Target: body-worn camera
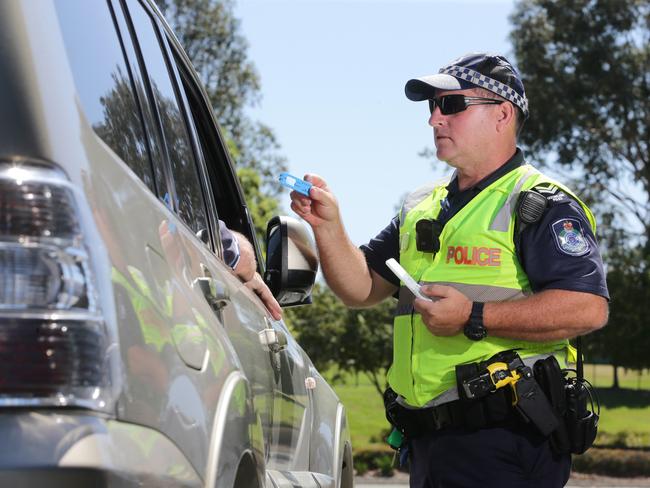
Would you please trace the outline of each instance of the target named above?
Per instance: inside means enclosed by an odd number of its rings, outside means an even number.
[[[435,219],[422,219],[416,222],[416,246],[418,251],[423,252],[428,252],[437,253],[440,249],[440,235],[444,226],[444,224]]]

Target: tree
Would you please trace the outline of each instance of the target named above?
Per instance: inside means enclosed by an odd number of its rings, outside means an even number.
[[[259,99],[260,82],[258,74],[252,62],[248,59],[247,42],[240,32],[240,22],[233,16],[233,0],[157,0],[157,3],[198,72],[210,98],[219,122],[237,135],[244,119],[243,108]]]
[[[277,174],[286,169],[286,159],[278,152],[279,147],[272,129],[262,123],[250,120],[244,112],[244,108],[258,103],[261,97],[259,76],[247,53],[248,45],[240,30],[240,21],[234,17],[232,0],[155,0],[165,16],[196,69],[207,92],[219,123],[224,131],[228,146],[238,168],[250,168],[261,174],[260,189],[265,196],[272,197],[279,195],[280,187],[275,180]]]
[[[103,108],[103,120],[94,122],[93,128],[102,140],[118,154],[145,183],[150,189],[154,185],[145,136],[141,121],[139,109],[133,94],[132,86],[129,77],[118,67],[111,75],[114,85],[101,97],[100,102]]]
[[[251,168],[245,167],[237,170],[237,174],[243,188],[244,194],[252,219],[254,223],[257,236],[263,239],[266,234],[266,226],[270,219],[279,213],[278,210],[279,205],[277,199],[266,195],[262,192],[260,175]]]
[[[620,215],[632,216],[641,230],[640,235],[648,247],[650,231],[650,7],[648,0],[561,0],[519,0],[511,17],[514,28],[510,36],[529,100],[531,116],[524,126],[521,141],[534,161],[543,161],[555,155],[555,160],[561,167],[579,170],[582,191],[592,196],[595,203],[614,204]]]
[[[388,299],[371,308],[365,309],[348,309],[347,327],[341,339],[341,352],[347,362],[348,370],[356,374],[362,373],[368,377],[378,393],[382,396],[386,386],[385,375],[392,362],[393,340],[393,314],[395,307],[394,300]]]
[[[316,283],[312,292],[313,304],[306,306],[293,308],[286,310],[285,320],[296,336],[302,347],[303,347],[318,370],[325,371],[337,365],[340,370],[345,370],[346,364],[341,364],[339,352],[340,339],[344,332],[347,318],[347,310],[336,296],[326,286]]]
[[[590,358],[603,358],[614,366],[614,388],[618,388],[617,368],[621,367],[639,370],[650,367],[650,336],[647,330],[648,317],[650,317],[650,302],[647,291],[650,287],[650,272],[639,272],[637,262],[642,259],[643,249],[638,247],[628,251],[624,257],[615,257],[616,263],[611,267],[607,278],[611,296],[610,311],[610,325],[592,334],[585,339],[586,350]]]

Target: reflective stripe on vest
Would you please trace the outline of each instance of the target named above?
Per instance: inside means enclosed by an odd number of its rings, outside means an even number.
[[[415,241],[415,223],[422,218],[436,218],[440,211],[441,201],[447,196],[446,183],[430,187],[429,193],[425,193],[425,187],[406,198],[400,221],[400,263],[418,282],[442,284],[456,288],[473,301],[501,301],[519,299],[531,293],[528,279],[516,255],[514,243],[514,208],[520,192],[542,183],[554,183],[581,204],[594,230],[596,226],[590,210],[568,189],[544,176],[530,165],[524,165],[503,176],[483,190],[447,222],[440,236],[440,251],[436,254],[417,251]],[[518,349],[521,358],[566,350],[568,341],[531,342],[490,337],[478,342],[469,341],[462,333],[452,337],[435,336],[429,332],[419,316],[412,308],[412,296],[406,288],[400,290],[400,297],[394,324],[394,358],[387,378],[392,388],[412,406],[421,406],[455,385],[455,365],[485,360],[503,350]]]

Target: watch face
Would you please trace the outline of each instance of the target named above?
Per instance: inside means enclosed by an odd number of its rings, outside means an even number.
[[[487,329],[483,326],[477,324],[473,324],[469,323],[464,327],[464,333],[467,338],[471,340],[476,341],[483,339],[487,334]]]

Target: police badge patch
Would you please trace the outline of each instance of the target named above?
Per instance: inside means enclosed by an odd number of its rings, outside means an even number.
[[[552,232],[555,238],[556,245],[561,253],[573,256],[581,256],[587,254],[590,249],[589,244],[584,235],[580,221],[572,218],[558,220],[551,225]]]

